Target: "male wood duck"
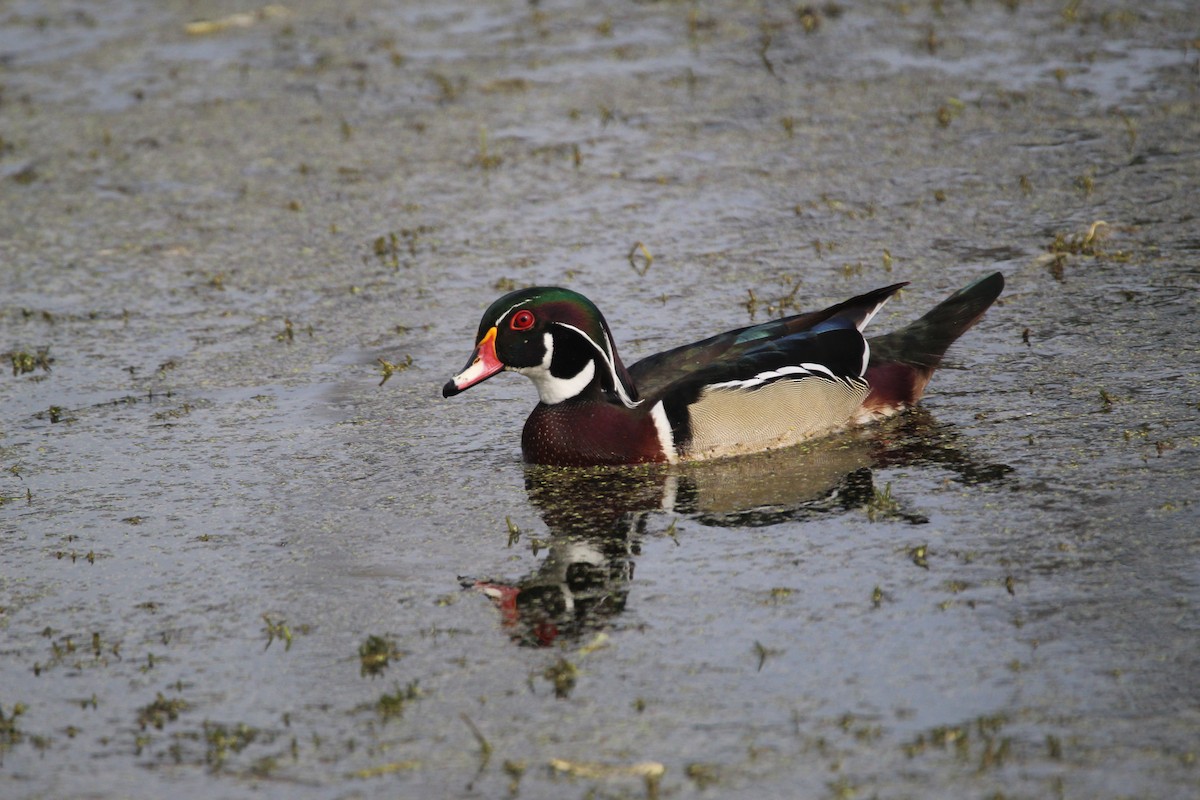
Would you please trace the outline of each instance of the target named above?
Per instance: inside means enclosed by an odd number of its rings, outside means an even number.
[[[866,340],[861,331],[889,298],[908,283],[892,284],[816,312],[800,314],[734,330],[647,357],[626,368],[617,353],[607,323],[594,304],[582,295],[564,288],[538,287],[516,290],[495,301],[482,316],[475,350],[465,369],[444,385],[443,396],[451,397],[505,370],[527,375],[537,388],[540,400],[525,424],[522,439],[524,459],[533,463],[579,466],[708,459],[783,447],[897,413],[918,402],[948,347],[981,318],[1003,289],[1004,277],[996,272],[956,292],[919,319],[892,333]]]

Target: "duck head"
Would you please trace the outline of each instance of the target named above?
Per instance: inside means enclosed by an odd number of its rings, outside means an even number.
[[[477,344],[464,370],[443,386],[443,397],[452,397],[502,371],[516,372],[531,378],[543,404],[552,405],[583,396],[595,396],[633,408],[639,404],[636,390],[616,351],[607,323],[593,303],[577,292],[555,287],[534,287],[510,292],[497,300],[484,312],[476,338]]]

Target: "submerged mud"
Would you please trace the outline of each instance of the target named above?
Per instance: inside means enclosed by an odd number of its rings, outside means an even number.
[[[1200,410],[1197,363],[1199,66],[1191,3],[1158,1],[1131,10],[1070,3],[472,3],[235,5],[106,0],[84,4],[10,3],[0,10],[0,439],[0,794],[6,797],[710,796],[715,797],[1186,796],[1197,784]],[[499,294],[524,284],[568,284],[598,303],[626,359],[905,279],[912,284],[871,323],[877,333],[905,323],[969,281],[999,268],[1009,284],[1000,302],[954,348],[917,412],[793,450],[678,468],[566,471],[525,468],[518,436],[535,394],[522,378],[502,375],[449,401],[438,390],[468,354],[480,313]]]

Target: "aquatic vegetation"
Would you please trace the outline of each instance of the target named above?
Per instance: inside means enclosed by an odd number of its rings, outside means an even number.
[[[361,663],[360,674],[364,677],[368,676],[374,677],[383,673],[389,665],[391,658],[399,658],[402,654],[397,650],[394,642],[387,638],[374,635],[370,635],[358,648],[358,655]]]
[[[1130,260],[1133,256],[1130,252],[1117,249],[1110,249],[1104,246],[1104,242],[1111,236],[1112,226],[1104,220],[1097,220],[1091,224],[1084,233],[1071,233],[1059,232],[1046,248],[1048,252],[1038,260],[1046,264],[1053,277],[1060,282],[1065,279],[1065,268],[1068,262],[1068,256],[1085,256],[1122,262]],[[1087,186],[1087,192],[1091,191],[1090,177]]]
[[[697,789],[702,791],[719,782],[720,778],[719,766],[713,764],[698,762],[693,762],[686,765],[684,772],[685,776],[694,783]]]
[[[526,771],[528,766],[527,761],[523,760],[518,760],[506,759],[502,765],[502,769],[509,778],[508,792],[510,796],[516,796],[519,790],[519,784]]]
[[[137,721],[139,727],[143,730],[150,726],[161,730],[167,722],[176,720],[181,713],[189,709],[189,703],[179,697],[168,699],[160,691],[156,696],[155,700],[138,710]]]
[[[408,759],[384,764],[351,772],[346,774],[347,778],[366,780],[386,775],[418,769],[422,765],[419,759]]]
[[[293,635],[291,629],[283,619],[278,620],[274,620],[270,614],[265,613],[261,616],[266,626],[265,628],[268,638],[264,650],[268,649],[277,638],[282,639],[285,643],[285,652],[290,650],[293,639]]]
[[[396,363],[390,362],[380,357],[376,360],[380,365],[380,369],[382,377],[378,385],[382,387],[392,375],[407,369],[412,365],[413,360],[411,355],[407,355],[403,362]]]
[[[83,3],[0,19],[15,48],[1,87],[0,191],[5,228],[0,284],[0,503],[6,564],[0,619],[6,643],[0,707],[0,773],[31,796],[157,794],[539,797],[1058,797],[1115,784],[1129,796],[1187,796],[1198,761],[1187,720],[1188,598],[1177,590],[1197,449],[1197,383],[1177,356],[1194,351],[1194,279],[1200,240],[1189,226],[1196,47],[1181,48],[1187,3],[1112,13],[1087,3],[752,4],[718,3],[548,4],[331,7],[188,36],[188,14],[102,14]],[[602,492],[567,491],[553,515],[524,496],[512,445],[480,453],[465,438],[521,413],[524,397],[445,411],[429,395],[424,366],[446,356],[447,321],[484,294],[548,282],[612,287],[615,324],[640,352],[694,339],[705,320],[763,321],[892,274],[922,282],[881,318],[900,317],[967,272],[1001,261],[1014,290],[947,380],[947,393],[920,417],[880,425],[854,473],[811,490],[781,459],[762,463],[759,482],[676,471],[616,493],[632,507],[619,519]],[[525,597],[504,608],[458,589],[458,575],[485,576]],[[506,615],[531,610],[560,629],[549,647],[509,627]],[[837,446],[791,454],[815,468],[858,464]],[[577,613],[568,619],[526,587],[569,588]],[[906,534],[904,511],[925,511],[937,524]],[[979,712],[1009,715],[1002,728],[976,727]]]
[[[1009,721],[1006,715],[999,713],[981,716],[969,722],[955,725],[939,726],[919,735],[903,748],[908,758],[914,758],[930,750],[952,752],[956,760],[965,764],[975,763],[977,774],[1001,767],[1011,757],[1013,745],[1012,738],[1000,734]]]
[[[121,642],[104,642],[99,632],[92,632],[90,639],[90,647],[84,648],[77,644],[73,635],[65,635],[55,638],[55,632],[48,626],[42,633],[45,638],[50,639],[50,657],[45,661],[36,661],[31,669],[35,676],[62,667],[77,671],[87,668],[98,668],[107,666],[112,662],[121,660]],[[78,558],[83,558],[91,563],[95,561],[94,551],[82,556],[75,551],[65,552],[60,550],[53,553],[57,559],[70,558],[73,562]]]
[[[12,368],[12,374],[16,376],[29,373],[39,369],[47,373],[51,372],[51,365],[56,360],[49,356],[49,346],[38,348],[32,353],[25,351],[14,350],[5,354],[10,361]]]
[[[191,36],[206,36],[225,32],[229,30],[247,28],[268,20],[285,18],[291,14],[288,8],[280,4],[269,4],[253,12],[240,12],[230,14],[210,20],[196,20],[185,24],[185,32]]]
[[[579,672],[579,668],[565,658],[561,657],[543,670],[542,677],[552,683],[557,698],[567,698],[575,687]]]
[[[419,698],[418,680],[414,679],[401,688],[398,683],[394,685],[394,691],[381,694],[375,704],[375,709],[381,718],[385,721],[400,717],[408,703]]]
[[[596,780],[611,780],[625,778],[641,778],[644,782],[647,798],[653,800],[659,796],[659,785],[667,770],[663,764],[653,761],[646,761],[629,764],[608,764],[555,758],[550,760],[549,765],[556,772],[577,778]]]
[[[23,740],[24,734],[17,725],[17,721],[26,711],[25,705],[16,702],[12,707],[9,713],[5,714],[3,706],[0,706],[0,756],[6,750],[19,743]]]
[[[756,640],[753,645],[753,651],[757,659],[757,671],[761,671],[766,662],[769,657],[783,655],[785,651],[781,649],[767,647],[760,642]]]
[[[508,537],[506,546],[510,548],[519,542],[522,533],[521,529],[517,524],[513,522],[510,516],[505,516],[505,522],[507,527]]]
[[[393,231],[375,238],[372,243],[372,251],[376,258],[395,269],[401,267],[401,255],[405,253],[410,260],[417,257],[420,245],[425,243],[427,235],[435,231],[436,227],[422,224]],[[436,251],[436,245],[431,240],[427,246],[429,250]],[[405,266],[411,266],[412,262],[405,260]]]
[[[868,519],[872,522],[884,519],[902,516],[900,504],[892,493],[892,485],[889,481],[881,492],[877,489],[873,490],[872,495],[868,501],[865,509]]]
[[[478,744],[480,749],[480,769],[482,769],[488,762],[493,751],[492,745],[473,720],[465,713],[465,712],[459,715],[461,720],[467,725]]]
[[[627,256],[627,259],[630,265],[639,276],[645,276],[649,270],[654,260],[653,256],[647,247],[643,242],[638,241],[633,244]]]
[[[243,723],[230,727],[221,724],[205,721],[203,725],[203,740],[205,744],[205,762],[214,770],[219,770],[231,753],[239,753],[257,739],[260,733],[257,729]]]
[[[502,162],[502,157],[489,152],[488,134],[486,126],[481,125],[479,129],[479,152],[476,158],[476,163],[485,171],[492,170],[498,167]]]

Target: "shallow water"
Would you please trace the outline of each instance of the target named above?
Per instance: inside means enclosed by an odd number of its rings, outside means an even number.
[[[1197,309],[1200,251],[1194,207],[1200,161],[1194,14],[1186,1],[1143,4],[1135,13],[1042,2],[818,6],[811,34],[793,5],[572,3],[288,4],[287,14],[197,37],[185,25],[243,10],[227,3],[112,3],[13,3],[0,12],[0,351],[29,354],[30,371],[0,376],[0,793],[5,797],[643,797],[1183,797],[1195,793],[1200,726]],[[503,376],[448,402],[438,388],[464,362],[482,309],[510,285],[557,282],[589,294],[605,312],[626,360],[768,316],[789,300],[807,309],[902,279],[913,284],[871,323],[883,333],[994,268],[1009,279],[1004,298],[956,347],[917,413],[792,451],[688,468],[567,472],[523,467],[518,432],[535,396],[523,379]],[[653,786],[624,769],[642,761],[666,767]],[[413,361],[381,385],[380,358],[398,364]],[[653,261],[628,261],[640,241]]]

